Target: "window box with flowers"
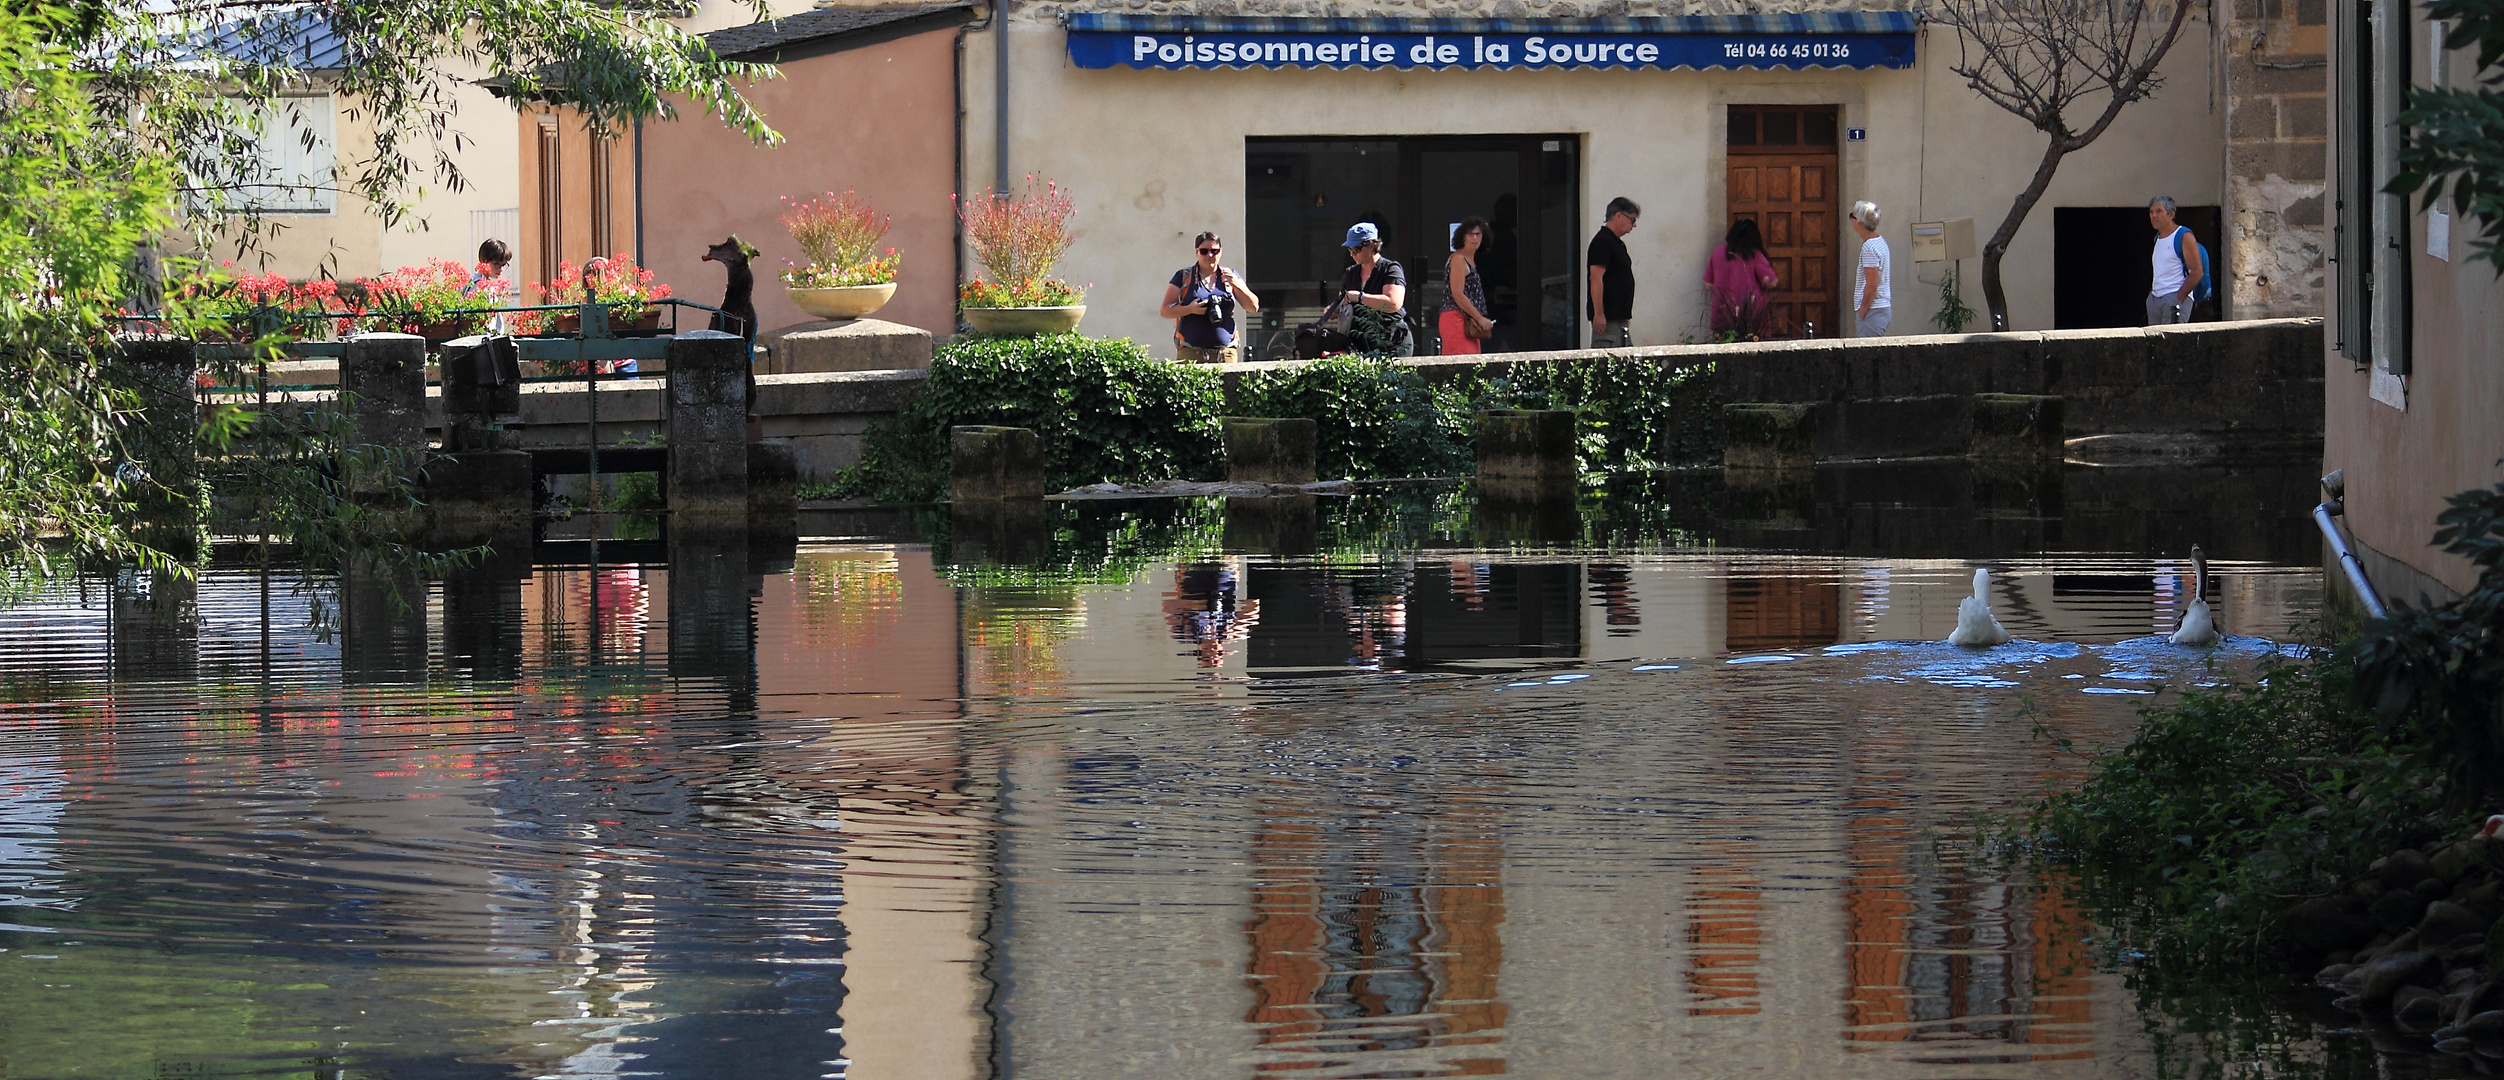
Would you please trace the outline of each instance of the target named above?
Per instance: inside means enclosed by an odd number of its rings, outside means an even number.
[[[788,297],[799,309],[818,318],[831,320],[863,318],[882,308],[894,295],[901,256],[891,246],[880,255],[878,245],[890,227],[890,217],[878,213],[851,191],[795,205],[787,196],[782,221],[808,259],[807,265],[788,268],[782,274]]]
[[[493,275],[484,264],[466,266],[450,260],[434,259],[422,265],[397,268],[361,283],[362,299],[357,322],[367,329],[409,333],[439,341],[456,338],[490,329],[491,309],[511,305],[512,284]]]
[[[964,320],[977,332],[994,335],[1016,336],[1073,331],[1085,313],[1083,288],[1049,276],[1073,240],[1068,221],[1074,212],[1074,201],[1049,180],[1038,190],[1036,177],[1029,175],[1022,195],[996,191],[959,201],[958,210],[970,248],[990,275],[960,284],[959,307]]]
[[[595,258],[580,267],[561,259],[555,280],[533,286],[541,305],[582,304],[595,297],[608,308],[612,330],[657,330],[662,314],[656,302],[671,297],[672,291],[669,285],[655,282],[653,271],[638,266],[631,256],[623,252],[603,258]],[[580,314],[541,312],[555,317],[544,320],[544,329],[557,334],[580,333]],[[524,327],[534,332],[542,328],[539,324]]]

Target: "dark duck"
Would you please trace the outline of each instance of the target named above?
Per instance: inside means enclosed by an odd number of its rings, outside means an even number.
[[[753,300],[754,276],[749,263],[760,251],[734,235],[710,247],[702,259],[724,263],[728,272],[725,294],[720,306],[721,311],[713,316],[710,329],[753,339],[757,326],[757,316]]]

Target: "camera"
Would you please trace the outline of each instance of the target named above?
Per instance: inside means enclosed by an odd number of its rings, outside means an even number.
[[[1223,291],[1206,296],[1207,304],[1204,310],[1205,317],[1214,325],[1222,323],[1231,317],[1232,297]]]

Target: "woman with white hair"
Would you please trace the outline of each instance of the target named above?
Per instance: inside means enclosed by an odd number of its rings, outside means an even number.
[[[1854,304],[1858,337],[1885,336],[1891,319],[1891,253],[1887,242],[1879,234],[1880,210],[1873,202],[1862,200],[1854,203],[1849,214],[1855,231],[1862,239],[1857,272],[1854,276]]]

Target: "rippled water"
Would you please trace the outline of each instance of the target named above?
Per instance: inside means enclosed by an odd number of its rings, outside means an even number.
[[[1780,551],[1756,517],[1753,547],[1659,523],[1533,544],[1451,526],[1452,505],[1406,534],[1352,505],[1318,510],[1320,542],[1282,556],[1258,508],[1061,509],[1021,563],[980,562],[967,522],[932,537],[713,549],[564,544],[390,599],[388,587],[222,561],[193,585],[105,574],[0,614],[0,1076],[573,1077],[2134,1076],[2167,1072],[2142,1003],[2091,962],[2088,921],[2059,885],[1972,860],[1954,836],[2078,771],[2054,741],[2116,742],[2159,690],[2246,668],[2316,611],[2319,559],[2273,519],[2219,563],[2212,598],[2234,640],[2213,655],[2164,644],[2189,585],[2160,516],[2145,549],[2010,539],[2008,515],[1898,545],[1847,521],[1831,555]],[[2020,641],[1986,652],[1941,646],[1977,562],[1947,552],[1961,534],[1989,556],[1998,615]]]

